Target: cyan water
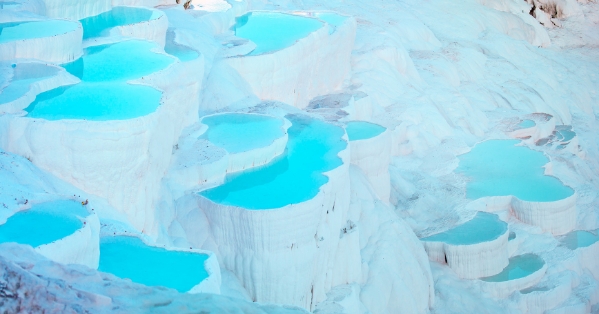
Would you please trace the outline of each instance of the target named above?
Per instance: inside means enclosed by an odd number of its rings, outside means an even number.
[[[66,33],[74,30],[78,28],[78,24],[75,22],[63,20],[45,20],[43,21],[13,22],[7,23],[0,23],[0,43],[10,42],[11,41],[38,38],[50,37]]]
[[[147,21],[155,18],[152,11],[144,8],[117,6],[111,10],[97,15],[80,20],[83,27],[83,40],[95,37],[99,37],[107,35],[112,28],[119,26],[123,26]]]
[[[82,80],[79,84],[61,87],[39,94],[34,101],[26,109],[27,117],[51,120],[70,119],[83,119],[96,121],[123,120],[135,118],[149,114],[155,111],[160,104],[162,93],[151,86],[128,84],[127,80],[136,79],[163,69],[172,63],[175,59],[166,55],[149,51],[157,47],[154,43],[136,40],[129,40],[113,44],[96,46],[85,49],[85,55],[77,61],[64,65],[65,69]]]
[[[230,205],[254,210],[271,209],[279,208],[291,204],[296,204],[310,199],[316,196],[321,186],[328,182],[328,178],[323,173],[342,165],[342,161],[338,154],[348,145],[342,138],[344,132],[341,128],[321,121],[298,115],[287,115],[292,125],[287,132],[289,137],[285,153],[274,161],[264,166],[241,172],[227,175],[225,184],[199,193],[205,197],[219,204]]]
[[[164,49],[166,53],[167,53],[178,58],[181,62],[185,62],[197,59],[199,57],[199,53],[195,50],[183,45],[177,44],[174,40],[174,34],[171,32],[167,33],[167,37]]]
[[[128,278],[134,282],[150,286],[162,286],[174,289],[180,292],[186,292],[210,276],[204,268],[204,262],[208,259],[208,255],[197,253],[177,251],[171,251],[161,248],[146,245],[142,240],[136,237],[125,236],[101,237],[99,271],[111,273],[120,278]]]
[[[509,264],[498,274],[493,276],[481,278],[481,280],[489,282],[500,282],[522,278],[527,276],[541,269],[545,264],[544,260],[540,257],[534,254],[526,254],[515,256],[509,259]]]
[[[270,146],[275,140],[284,136],[283,121],[276,118],[262,115],[233,113],[215,115],[206,117],[202,119],[202,123],[208,125],[207,131],[200,137],[207,140],[231,153],[236,153],[243,152],[258,148]]]
[[[587,247],[599,241],[599,236],[597,233],[598,229],[592,232],[581,230],[577,230],[569,233],[560,240],[563,245],[572,250],[574,250],[578,248]]]
[[[503,222],[497,215],[484,212],[478,212],[473,219],[470,220],[465,223],[448,230],[422,239],[423,241],[442,242],[454,245],[469,245],[494,240],[496,239],[507,231],[507,223]]]
[[[14,242],[29,245],[36,247],[54,242],[72,234],[83,227],[81,219],[89,215],[86,209],[79,202],[66,200],[55,201],[33,205],[30,209],[18,212],[8,218],[6,222],[0,226],[0,243],[7,242]]]
[[[372,138],[381,134],[387,129],[377,124],[364,121],[351,121],[347,123],[345,128],[350,141],[362,140]]]
[[[535,126],[536,124],[533,120],[525,119],[518,125],[519,128],[524,129],[530,128]]]
[[[347,17],[334,13],[330,12],[317,12],[319,13],[315,13],[315,17],[325,22],[330,25],[329,34],[330,34],[334,33],[337,27],[341,26],[345,21]]]
[[[58,73],[58,69],[44,64],[36,63],[18,63],[13,65],[13,76],[8,85],[0,91],[0,104],[11,102],[21,97],[30,90],[30,85],[36,82],[55,75]]]
[[[298,40],[303,38],[322,27],[323,23],[316,19],[300,16],[276,12],[251,12],[236,19],[236,23],[234,29],[236,36],[250,40],[258,46],[248,55],[258,55],[275,51],[291,46]]]
[[[557,201],[573,195],[574,191],[569,187],[563,185],[561,181],[554,177],[544,175],[544,166],[549,160],[543,153],[532,150],[524,146],[515,146],[521,142],[517,140],[489,140],[478,144],[468,153],[458,156],[460,162],[456,172],[465,174],[470,180],[467,184],[467,198],[474,199],[489,196],[504,196],[513,195],[524,201],[543,202]]]

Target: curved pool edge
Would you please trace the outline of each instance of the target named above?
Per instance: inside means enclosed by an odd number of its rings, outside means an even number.
[[[524,277],[519,278],[505,281],[493,282],[479,280],[482,286],[483,290],[497,298],[506,298],[514,292],[530,287],[538,283],[544,277],[548,267],[545,260],[543,266],[539,269],[528,275]]]

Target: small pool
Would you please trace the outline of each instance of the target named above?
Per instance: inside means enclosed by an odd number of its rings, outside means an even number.
[[[189,47],[179,44],[174,41],[174,34],[168,31],[165,46],[165,52],[179,59],[181,62],[185,62],[197,59],[199,57],[199,53],[195,50]]]
[[[236,153],[243,152],[270,145],[277,139],[282,137],[286,134],[283,129],[284,123],[282,119],[261,115],[253,114],[231,113],[227,113],[204,117],[201,122],[208,126],[207,131],[200,137],[207,140],[231,153]]]
[[[111,273],[120,278],[127,278],[134,282],[150,286],[162,286],[174,289],[180,292],[187,292],[210,276],[204,268],[204,262],[208,259],[208,255],[194,252],[172,251],[147,245],[139,238],[127,236],[116,236],[114,237],[102,237],[100,245],[100,252],[99,271]]]
[[[18,212],[8,218],[6,222],[0,226],[0,243],[7,242],[14,242],[28,245],[35,247],[53,242],[59,240],[72,234],[83,227],[82,218],[86,218],[89,214],[85,208],[79,202],[67,200],[61,200],[34,205],[30,209]]]
[[[331,12],[318,12],[313,15],[320,20],[325,22],[331,26],[329,32],[329,34],[333,33],[336,29],[336,28],[340,26],[344,23],[347,18],[347,17]]]
[[[454,245],[468,245],[495,240],[507,231],[507,223],[503,222],[497,215],[484,212],[478,212],[473,219],[470,220],[465,223],[443,232],[428,237],[422,238],[423,241],[438,242],[442,242]]]
[[[521,129],[525,129],[534,127],[537,124],[532,120],[526,119],[519,123],[518,126]]]
[[[317,19],[278,12],[250,12],[236,19],[236,23],[234,26],[235,36],[253,41],[257,47],[248,55],[259,55],[283,49],[292,45],[297,41],[307,36],[325,25]]]
[[[346,130],[348,137],[350,141],[362,140],[372,138],[381,134],[387,129],[377,124],[364,121],[351,121],[346,124]]]
[[[521,290],[520,291],[521,294],[529,294],[535,292],[545,292],[551,290],[551,288],[549,287],[544,287],[535,286]]]
[[[478,144],[468,153],[458,156],[460,162],[456,172],[465,174],[470,180],[467,184],[467,198],[474,199],[490,196],[504,196],[513,195],[524,201],[545,202],[557,201],[573,195],[574,191],[569,187],[563,185],[561,181],[554,177],[545,175],[543,166],[550,160],[542,153],[523,146],[515,146],[521,142],[517,140],[490,140]]]
[[[508,237],[508,241],[512,241],[512,240],[516,239],[516,233],[514,232],[510,232]]]
[[[76,30],[79,26],[78,23],[64,20],[42,20],[40,21],[12,22],[8,23],[0,23],[0,43],[2,43],[19,40],[24,40],[38,38],[50,37],[62,34]]]
[[[599,236],[596,230],[592,232],[581,230],[577,230],[569,233],[559,240],[563,245],[572,250],[583,247],[587,247],[599,241]]]
[[[112,10],[80,20],[83,27],[83,40],[96,37],[106,36],[113,27],[122,26],[139,23],[155,19],[161,16],[161,14],[145,8],[137,7],[116,6]]]
[[[13,64],[13,76],[8,85],[4,89],[0,90],[0,104],[4,104],[15,100],[21,97],[29,91],[30,85],[38,81],[54,76],[60,72],[58,68],[39,63],[20,63],[18,64]]]
[[[493,276],[481,278],[481,280],[489,282],[502,282],[522,278],[528,276],[537,271],[541,269],[545,264],[544,260],[540,257],[534,254],[522,254],[524,255],[515,256],[509,259],[509,264],[498,274]]]
[[[342,165],[342,160],[337,154],[345,148],[347,144],[342,138],[344,131],[340,128],[322,121],[298,115],[288,115],[287,118],[292,124],[288,131],[288,140],[285,153],[267,165],[238,173],[228,174],[223,185],[200,192],[200,194],[216,203],[256,210],[278,208],[291,204],[296,204],[310,199],[316,196],[321,186],[328,182],[328,177],[323,174]]]

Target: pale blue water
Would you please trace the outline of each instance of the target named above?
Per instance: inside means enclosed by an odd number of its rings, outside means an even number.
[[[193,49],[189,47],[175,43],[174,40],[174,34],[170,33],[167,33],[167,38],[164,49],[166,53],[167,53],[178,58],[181,62],[185,62],[197,59],[199,57],[199,53]]]
[[[516,233],[512,232],[510,232],[508,237],[508,241],[512,241],[512,240],[516,239]]]
[[[8,1],[2,1],[4,2],[0,2],[0,9],[5,9],[14,8],[20,6],[21,4],[16,2]]]
[[[348,145],[342,138],[344,133],[343,129],[327,123],[302,116],[287,115],[292,124],[288,131],[289,138],[285,153],[274,161],[264,166],[242,172],[227,175],[225,184],[199,193],[205,197],[217,203],[236,206],[254,210],[279,208],[291,204],[296,204],[310,199],[316,196],[320,187],[329,180],[322,172],[330,171],[341,165],[343,160],[337,154]]]
[[[545,263],[542,258],[534,254],[522,254],[524,255],[515,256],[509,259],[509,264],[498,274],[493,276],[481,278],[481,280],[489,282],[501,282],[525,277],[541,269]]]
[[[152,19],[153,12],[145,8],[133,7],[125,7],[117,6],[111,10],[97,15],[80,20],[84,30],[83,35],[84,40],[90,38],[104,36],[108,34],[111,28],[138,23],[150,20]]]
[[[44,64],[32,63],[20,63],[14,65],[13,71],[13,76],[8,86],[0,91],[0,105],[17,99],[23,96],[28,91],[31,84],[54,75],[58,72],[58,68],[51,67]]]
[[[483,212],[478,212],[474,218],[460,225],[441,233],[436,234],[422,239],[423,241],[440,242],[456,245],[467,245],[490,241],[496,239],[507,231],[507,224],[501,220],[494,214]]]
[[[322,22],[316,19],[276,12],[251,12],[236,19],[236,23],[234,27],[235,35],[252,41],[257,45],[256,49],[252,51],[249,55],[258,55],[275,51],[288,47],[294,44],[297,40],[302,39],[323,26]]]
[[[82,228],[83,224],[80,219],[89,215],[86,209],[79,202],[67,200],[61,200],[34,205],[30,209],[18,212],[7,219],[6,223],[0,226],[0,243],[7,242],[14,242],[29,245],[36,247],[41,245],[50,243],[70,235]]]
[[[541,292],[548,291],[551,289],[548,287],[542,287],[534,286],[532,287],[521,290],[520,289],[520,293],[524,294],[528,294],[534,292]]]
[[[560,200],[570,196],[574,193],[572,189],[564,185],[557,178],[544,175],[543,167],[549,160],[543,153],[535,151],[523,146],[514,146],[521,142],[517,140],[490,140],[478,144],[468,153],[458,156],[460,163],[456,171],[463,173],[471,179],[467,184],[467,197],[472,200],[487,196],[502,196],[513,195],[524,201],[547,202]]]
[[[282,129],[283,125],[283,121],[277,118],[260,115],[232,113],[228,113],[205,117],[201,122],[209,126],[208,130],[200,137],[206,139],[231,153],[235,153],[242,152],[270,145],[275,140],[284,136],[285,132]]]
[[[522,129],[530,128],[535,126],[537,124],[534,121],[526,119],[527,120],[523,120],[518,126]]]
[[[0,43],[10,42],[11,41],[28,39],[50,37],[66,33],[74,30],[78,28],[78,23],[70,21],[60,20],[44,20],[42,21],[14,22],[6,23],[0,23]]]
[[[111,273],[120,278],[128,278],[134,282],[150,286],[162,286],[174,289],[180,292],[186,292],[210,276],[204,268],[204,264],[209,255],[189,252],[171,251],[162,248],[147,246],[140,238],[125,236],[117,236],[115,237],[105,237],[101,239],[100,248],[100,254],[99,271]]]
[[[85,49],[85,55],[75,62],[64,65],[65,69],[82,80],[79,84],[61,87],[39,94],[33,103],[26,108],[27,116],[33,118],[41,118],[49,120],[72,119],[84,119],[97,121],[120,120],[125,120],[147,115],[155,111],[160,104],[162,93],[150,86],[128,84],[126,81],[156,72],[170,65],[175,59],[165,55],[151,52],[150,49],[157,47],[154,43],[136,40],[131,40],[113,44],[96,46]]]
[[[346,124],[346,130],[348,137],[350,141],[361,140],[372,138],[384,132],[386,128],[376,124],[364,121],[351,121]]]
[[[573,139],[576,135],[576,133],[570,130],[561,130],[563,131],[558,131],[562,137],[562,141],[564,142],[567,142]]]
[[[599,236],[596,230],[592,232],[581,230],[577,230],[569,233],[560,240],[563,245],[572,250],[583,247],[587,247],[599,241]]]
[[[329,34],[331,34],[335,31],[337,27],[341,26],[345,21],[347,17],[335,13],[329,12],[320,12],[315,14],[315,17],[325,22],[331,26],[330,31],[329,29]]]

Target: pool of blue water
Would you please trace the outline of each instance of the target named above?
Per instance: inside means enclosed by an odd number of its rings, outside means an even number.
[[[21,97],[29,91],[30,85],[36,82],[55,75],[59,72],[58,68],[39,63],[21,63],[17,64],[14,64],[13,72],[13,76],[8,85],[4,89],[0,90],[0,104],[2,104],[13,101]]]
[[[201,122],[208,126],[207,131],[200,137],[207,140],[231,153],[238,153],[270,145],[277,139],[284,136],[285,132],[282,128],[284,123],[283,120],[268,116],[252,114],[227,113],[210,116],[203,118]]]
[[[528,276],[537,271],[541,269],[545,264],[544,260],[540,257],[534,254],[522,254],[524,255],[515,256],[509,259],[509,264],[498,274],[493,276],[481,278],[481,280],[489,282],[500,282],[512,280],[522,278]]]
[[[535,126],[536,124],[535,122],[531,120],[525,119],[518,125],[519,128],[524,129],[530,128]]]
[[[250,12],[236,19],[236,23],[234,26],[235,35],[253,41],[257,47],[248,55],[258,55],[275,51],[291,46],[298,40],[303,38],[322,27],[325,24],[317,19],[277,12]]]
[[[474,218],[460,225],[441,233],[436,234],[428,237],[422,238],[423,241],[440,242],[456,245],[467,245],[490,241],[496,239],[507,231],[507,223],[503,222],[497,215],[484,212],[478,212]]]
[[[204,266],[204,262],[208,259],[208,255],[198,253],[178,251],[172,251],[147,245],[139,238],[127,236],[103,237],[100,244],[100,260],[98,270],[109,273],[121,278],[127,278],[134,282],[150,286],[162,286],[174,289],[180,292],[187,292],[209,276]]]
[[[29,245],[36,247],[56,241],[72,234],[83,227],[81,219],[89,215],[86,209],[79,202],[67,200],[61,200],[34,205],[30,209],[18,212],[8,218],[6,222],[0,226],[0,243],[7,242],[14,242]]]
[[[521,290],[520,289],[520,293],[525,294],[529,294],[535,292],[543,292],[551,290],[551,288],[549,287],[544,287],[534,286],[532,287]]]
[[[347,17],[331,12],[317,12],[319,13],[315,13],[315,17],[325,22],[330,25],[329,34],[333,33],[336,29],[336,28],[340,26],[344,23],[347,18]]]
[[[550,160],[542,153],[523,146],[515,146],[521,142],[517,140],[490,140],[478,144],[468,153],[458,156],[460,162],[456,172],[465,174],[470,180],[467,184],[467,198],[474,199],[489,196],[502,196],[513,195],[524,201],[547,202],[560,200],[573,195],[574,191],[569,187],[563,185],[561,181],[554,177],[544,175],[544,165]]]
[[[81,83],[73,85],[61,87],[39,94],[34,101],[25,109],[27,117],[51,120],[70,119],[82,119],[99,121],[131,119],[149,114],[155,111],[160,104],[162,93],[151,86],[128,84],[127,80],[139,78],[160,70],[171,64],[175,59],[165,55],[152,52],[149,50],[158,46],[150,42],[135,40],[131,40],[113,44],[96,46],[85,49],[84,56],[75,62],[63,65],[68,72],[81,78]]]
[[[174,41],[174,34],[170,32],[167,33],[167,37],[164,49],[166,53],[167,53],[178,58],[181,62],[185,62],[197,59],[199,57],[199,53],[195,50],[189,47],[179,44]]]
[[[323,173],[342,165],[342,161],[338,154],[348,145],[342,138],[344,133],[343,129],[321,121],[298,115],[288,115],[286,118],[293,124],[288,130],[288,141],[285,153],[269,164],[246,171],[227,175],[225,184],[199,193],[205,197],[217,203],[245,208],[254,210],[279,208],[291,204],[296,204],[310,199],[316,196],[321,186],[329,180]]]
[[[593,232],[581,230],[577,230],[569,233],[563,237],[560,241],[563,245],[572,250],[583,247],[587,247],[595,243],[599,240],[598,230],[594,230]]]
[[[346,130],[348,137],[349,141],[362,140],[372,138],[381,134],[387,129],[377,124],[364,121],[351,121],[346,124]]]
[[[148,21],[160,17],[149,9],[138,7],[134,7],[116,6],[112,10],[80,20],[83,27],[83,40],[96,37],[106,36],[113,27],[122,26]]]
[[[5,23],[0,23],[0,43],[10,42],[11,41],[38,38],[50,37],[66,33],[74,30],[78,28],[78,23],[64,20],[44,20],[40,21],[13,22]]]

